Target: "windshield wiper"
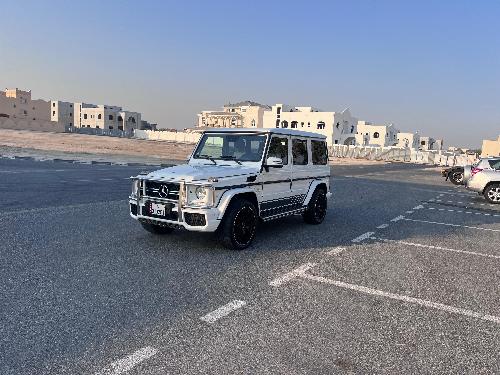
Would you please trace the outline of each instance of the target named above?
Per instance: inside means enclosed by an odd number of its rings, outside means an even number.
[[[226,156],[220,156],[222,157],[219,159],[225,160],[231,160],[236,162],[240,165],[242,165],[242,164],[238,159],[233,156],[228,155]]]
[[[208,155],[202,154],[204,155],[198,155],[197,158],[205,159],[210,160],[213,164],[217,165],[217,164],[213,157],[212,157]]]

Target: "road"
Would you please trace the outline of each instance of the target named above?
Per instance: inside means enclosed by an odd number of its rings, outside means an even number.
[[[126,197],[130,188],[128,177],[144,169],[140,167],[110,166],[0,159],[0,374],[200,374],[267,373],[300,374],[363,373],[500,373],[500,207],[487,204],[480,196],[445,182],[435,169],[403,164],[332,167],[333,196],[325,222],[317,227],[304,224],[297,216],[261,225],[252,249],[236,253],[222,248],[211,235],[178,231],[166,236],[150,235],[128,216]]]

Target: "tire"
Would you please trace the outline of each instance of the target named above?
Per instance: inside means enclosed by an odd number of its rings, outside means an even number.
[[[255,205],[251,202],[245,199],[236,198],[231,202],[226,211],[223,221],[220,225],[220,240],[225,247],[232,250],[242,250],[250,246],[255,236],[258,222],[258,214]]]
[[[450,181],[455,185],[463,185],[464,177],[464,172],[463,170],[459,170],[457,171],[451,171],[448,176]]]
[[[147,231],[153,234],[158,235],[162,235],[172,233],[174,230],[174,228],[166,226],[162,226],[148,223],[145,223],[141,222],[142,227]]]
[[[496,204],[500,204],[500,184],[496,183],[489,185],[485,190],[483,194],[485,198],[489,203]]]
[[[322,223],[326,215],[327,209],[327,204],[326,191],[323,187],[318,187],[314,192],[309,202],[306,210],[303,215],[303,218],[306,223],[316,225]]]

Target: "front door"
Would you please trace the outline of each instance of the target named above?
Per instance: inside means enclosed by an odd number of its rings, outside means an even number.
[[[263,218],[275,216],[287,211],[291,194],[291,158],[290,137],[285,135],[272,135],[267,155],[265,156],[265,160],[270,157],[281,158],[283,166],[281,168],[269,167],[266,172],[265,168],[260,176],[262,184],[262,202],[260,206],[261,214]]]

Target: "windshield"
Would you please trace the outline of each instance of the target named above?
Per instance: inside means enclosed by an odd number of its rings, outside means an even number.
[[[261,160],[265,145],[267,136],[255,134],[226,134],[220,133],[218,134],[204,134],[193,156],[195,159],[232,160],[241,162],[246,161],[257,162]]]

